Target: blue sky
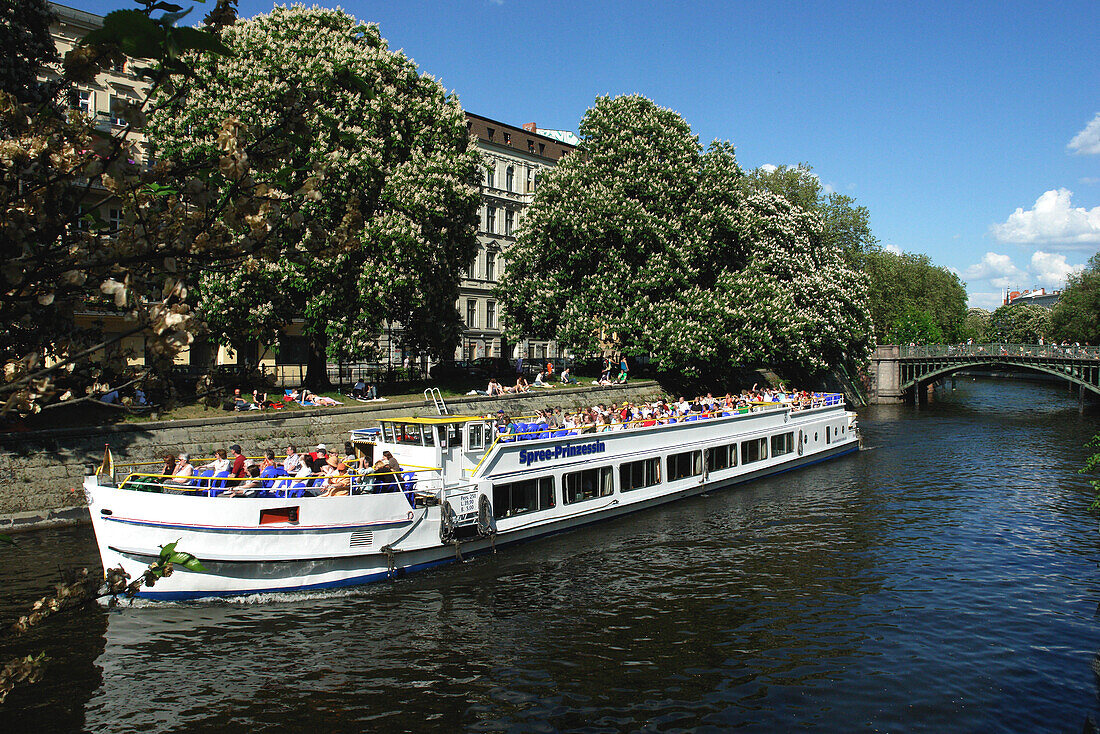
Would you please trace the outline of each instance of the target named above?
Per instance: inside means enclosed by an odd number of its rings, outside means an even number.
[[[724,3],[586,2],[529,3],[516,0],[454,0],[446,2],[344,0],[341,6],[360,20],[378,22],[392,49],[401,49],[458,96],[467,110],[509,123],[572,130],[598,94],[641,93],[683,115],[704,144],[714,139],[733,141],[743,167],[809,162],[827,187],[850,195],[870,210],[873,231],[887,248],[926,254],[963,275],[973,306],[998,306],[1004,288],[1061,287],[1066,274],[1100,249],[1100,10],[1097,0],[1049,3],[983,2],[728,2]],[[122,0],[69,0],[68,4],[97,14],[132,5]],[[271,0],[240,0],[242,18],[271,9]],[[211,5],[196,5],[197,20]]]

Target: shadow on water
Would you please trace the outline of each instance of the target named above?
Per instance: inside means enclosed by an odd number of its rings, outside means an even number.
[[[1083,718],[1099,710],[1093,660],[1100,643],[1095,575],[1098,552],[1095,519],[1085,511],[1092,488],[1076,472],[1097,422],[1064,393],[1045,385],[959,381],[959,389],[929,406],[881,406],[863,411],[860,422],[873,451],[523,545],[395,582],[346,592],[91,611],[50,634],[59,662],[49,682],[27,688],[7,711],[23,729],[113,731],[399,731],[433,729],[487,731],[851,730],[1079,731]],[[23,598],[52,561],[47,549],[94,558],[86,529],[35,535],[43,550],[15,575]]]

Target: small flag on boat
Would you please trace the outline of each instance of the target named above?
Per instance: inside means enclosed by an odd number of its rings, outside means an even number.
[[[103,460],[101,464],[96,471],[96,475],[104,474],[108,476],[114,476],[114,466],[113,457],[108,444],[105,448]]]

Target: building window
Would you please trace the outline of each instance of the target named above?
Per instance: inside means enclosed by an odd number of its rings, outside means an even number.
[[[534,145],[534,141],[530,139],[527,140],[528,147],[528,151],[532,153],[534,153],[535,150]]]
[[[563,503],[568,504],[600,497],[610,496],[613,492],[612,468],[608,466],[563,474],[562,478],[563,496]]]
[[[504,131],[503,135],[504,139],[504,143],[507,145],[511,145],[511,138],[510,133]]]
[[[660,483],[660,458],[652,458],[620,464],[620,491],[624,492],[656,485]]]
[[[506,171],[506,190],[510,192],[514,191],[514,167],[509,166]]]
[[[495,130],[492,128],[486,128],[487,132],[487,137],[489,141],[493,141],[494,140]]]
[[[743,465],[767,459],[767,438],[759,438],[741,442],[741,461]]]
[[[702,456],[700,451],[690,451],[667,456],[667,477],[670,482],[702,474]]]
[[[496,252],[486,252],[486,280],[491,281],[495,281]]]
[[[115,236],[122,230],[123,218],[122,210],[114,208],[108,210],[108,216],[109,236]]]
[[[552,476],[535,479],[493,485],[493,509],[495,518],[500,519],[526,513],[555,507],[555,496]]]
[[[538,148],[538,152],[540,156],[544,156],[545,152],[545,144],[543,143],[539,143]]]
[[[788,432],[783,434],[775,435],[771,437],[771,456],[775,457],[790,453],[794,451],[794,439],[793,432]]]
[[[71,109],[78,110],[87,115],[91,115],[94,108],[94,101],[93,92],[89,90],[81,90],[77,89],[72,91],[69,98],[69,104]]]
[[[510,210],[505,210],[505,229],[504,234],[510,237],[513,233],[514,223],[514,212]]]
[[[491,234],[496,232],[496,207],[490,206],[487,207],[486,224],[486,232]]]
[[[477,318],[477,301],[474,299],[467,299],[466,324],[468,328],[476,328],[477,324],[476,322]]]
[[[532,170],[528,169],[527,173],[526,188],[525,193],[530,193],[534,191],[534,175]]]
[[[495,167],[488,167],[486,170],[486,186],[489,188],[495,188]]]
[[[494,301],[488,301],[486,308],[486,329],[496,329],[496,305]]]
[[[110,98],[110,120],[113,125],[123,127],[127,126],[127,122],[123,117],[123,110],[127,101],[123,98],[112,95]]]

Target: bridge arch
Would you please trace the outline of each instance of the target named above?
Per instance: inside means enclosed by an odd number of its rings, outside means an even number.
[[[871,360],[871,397],[874,402],[899,402],[918,393],[922,386],[967,369],[993,368],[1025,371],[1051,376],[1079,387],[1083,396],[1085,390],[1100,396],[1100,347],[1086,347],[1061,345],[990,344],[965,344],[957,345],[878,346]]]
[[[1055,377],[1089,391],[1100,397],[1100,386],[1091,382],[1087,379],[1073,374],[1062,369],[1042,365],[991,360],[968,363],[954,364],[935,369],[901,383],[901,388],[906,392],[926,385],[964,370],[971,369],[983,369],[996,368],[1015,371],[1023,370]]]

